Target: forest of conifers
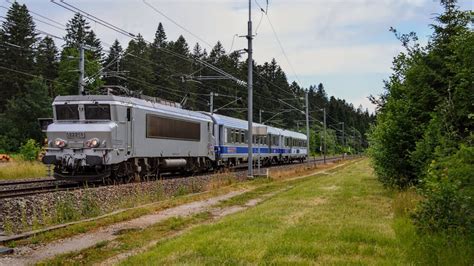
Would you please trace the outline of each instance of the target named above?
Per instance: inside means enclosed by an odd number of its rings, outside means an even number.
[[[231,80],[198,80],[198,76],[217,76],[217,73],[203,65],[199,60],[207,62],[242,80],[247,78],[246,56],[239,50],[226,52],[219,41],[209,52],[197,43],[191,49],[183,35],[174,41],[168,40],[163,25],[158,22],[154,40],[148,42],[140,35],[129,41],[125,49],[117,40],[110,45],[100,41],[85,18],[77,13],[67,23],[65,36],[60,37],[46,34],[38,29],[26,6],[14,2],[9,9],[0,29],[0,121],[3,129],[0,133],[0,150],[14,152],[29,138],[39,141],[44,137],[39,129],[37,117],[52,117],[50,105],[55,96],[78,94],[78,61],[80,44],[84,44],[94,49],[85,51],[86,93],[91,94],[97,93],[102,85],[120,85],[137,92],[167,100],[185,103],[183,108],[205,111],[209,110],[209,93],[213,92],[218,94],[214,99],[214,107],[219,113],[240,118],[246,118],[247,88]],[[279,127],[305,132],[305,117],[301,112],[289,110],[289,104],[297,109],[304,110],[304,93],[308,90],[311,121],[311,149],[314,154],[320,152],[323,115],[322,108],[327,108],[327,153],[356,152],[367,146],[365,134],[374,118],[368,111],[326,94],[323,84],[302,88],[295,82],[290,83],[281,67],[273,60],[260,64],[254,63],[254,121],[258,122],[261,109],[262,122]],[[60,39],[61,47],[57,47],[53,38]],[[344,122],[344,134],[340,122]]]

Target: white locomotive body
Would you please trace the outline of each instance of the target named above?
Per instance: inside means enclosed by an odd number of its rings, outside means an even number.
[[[162,171],[178,171],[191,172],[204,171],[219,167],[236,165],[247,162],[247,121],[221,115],[198,112],[187,110],[155,100],[109,95],[80,95],[78,96],[57,96],[53,103],[54,119],[47,129],[48,145],[46,154],[43,159],[43,163],[55,165],[54,176],[61,179],[88,180],[110,179],[121,180],[156,178]],[[267,126],[268,135],[258,139],[254,138],[254,154],[260,154],[263,161],[268,164],[288,162],[305,159],[307,155],[306,146],[307,137],[300,133]]]

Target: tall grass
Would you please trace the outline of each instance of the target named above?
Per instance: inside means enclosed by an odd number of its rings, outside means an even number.
[[[413,188],[405,191],[396,192],[392,205],[394,216],[393,228],[401,245],[406,262],[410,264],[421,265],[471,265],[474,261],[474,241],[467,236],[456,234],[422,232],[415,227],[412,221],[411,216],[416,209],[418,204],[422,198]]]
[[[28,162],[19,160],[7,163],[0,163],[0,180],[15,179],[27,178],[36,177],[43,177],[47,176],[47,167],[40,162],[35,161],[33,162]]]

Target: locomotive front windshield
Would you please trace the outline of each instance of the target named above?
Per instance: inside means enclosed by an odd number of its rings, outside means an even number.
[[[79,114],[78,105],[70,104],[66,104],[62,105],[57,105],[55,106],[56,112],[56,119],[59,120],[79,120]]]
[[[87,104],[89,105],[84,105],[85,115],[85,119],[88,120],[110,120],[111,118],[110,109],[110,105],[98,104]]]

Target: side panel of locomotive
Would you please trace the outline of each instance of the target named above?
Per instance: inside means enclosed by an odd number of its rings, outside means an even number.
[[[213,121],[207,116],[200,113],[162,105],[153,107],[148,107],[136,105],[132,111],[133,150],[132,157],[151,157],[174,158],[187,158],[191,157],[195,158],[204,157],[214,161],[214,152],[212,132]]]

